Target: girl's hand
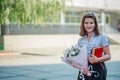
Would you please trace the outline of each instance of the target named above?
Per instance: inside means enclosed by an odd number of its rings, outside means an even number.
[[[83,73],[83,74],[88,76],[88,72],[89,73],[88,69],[84,69],[82,73]]]
[[[92,54],[90,54],[90,57],[89,55],[88,59],[91,64],[95,63],[98,63],[99,62],[99,58],[98,58]]]

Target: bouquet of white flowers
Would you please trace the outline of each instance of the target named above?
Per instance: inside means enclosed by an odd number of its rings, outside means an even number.
[[[88,69],[88,58],[86,57],[88,57],[86,49],[86,45],[85,45],[81,48],[80,48],[77,46],[72,46],[71,48],[67,48],[63,54],[65,55],[62,57],[61,58],[62,61],[74,67],[75,68],[79,69],[81,72]],[[89,76],[89,71],[88,74]]]

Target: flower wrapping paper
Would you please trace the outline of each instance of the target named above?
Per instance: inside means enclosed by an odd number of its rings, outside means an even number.
[[[88,56],[86,48],[86,44],[85,46],[84,44],[82,48],[77,47],[77,46],[69,48],[66,49],[64,53],[64,56],[62,57],[61,58],[62,61],[70,65],[75,68],[79,69],[81,72],[85,70],[83,69],[88,69]],[[78,54],[76,53],[79,52]],[[76,50],[77,50],[77,51],[76,52]]]

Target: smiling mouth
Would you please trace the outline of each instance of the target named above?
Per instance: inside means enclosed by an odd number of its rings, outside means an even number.
[[[89,30],[93,28],[85,28]]]

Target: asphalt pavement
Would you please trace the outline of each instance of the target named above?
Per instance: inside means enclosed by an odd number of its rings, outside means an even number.
[[[65,49],[65,47],[49,47],[51,48],[46,48],[34,49],[22,51],[22,53],[13,55],[6,55],[0,56],[0,80],[77,80],[78,70],[61,61],[60,57],[62,54],[63,49]],[[112,58],[111,60],[106,62],[106,64],[108,71],[107,80],[120,80],[120,57],[120,45],[111,45],[110,48]]]

